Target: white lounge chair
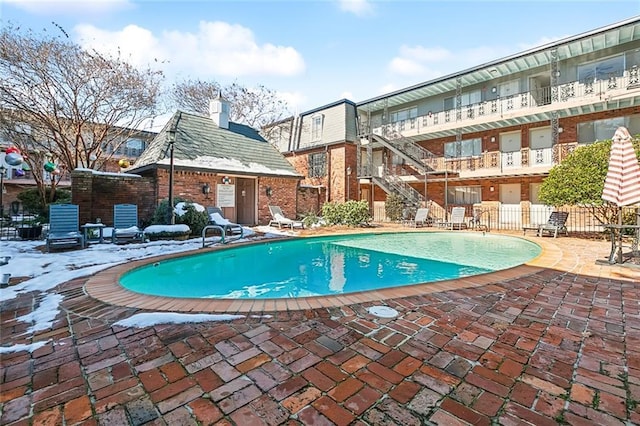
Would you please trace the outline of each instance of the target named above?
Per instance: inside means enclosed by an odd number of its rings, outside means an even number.
[[[466,229],[467,225],[464,220],[465,216],[466,209],[463,207],[453,207],[450,216],[449,221],[441,223],[440,226],[448,228],[452,230],[456,229],[460,230],[461,229]]]
[[[418,208],[416,212],[415,217],[406,221],[406,225],[416,227],[426,226],[430,225],[432,221],[429,217],[429,208]]]
[[[220,226],[224,228],[227,235],[238,234],[243,235],[243,229],[241,225],[236,223],[231,222],[224,217],[222,210],[218,207],[207,207],[207,211],[209,218],[210,224]]]
[[[284,226],[293,229],[296,227],[300,228],[304,228],[303,222],[291,219],[285,217],[280,207],[278,206],[269,206],[270,214],[271,212],[272,219],[269,223],[269,226],[277,225],[280,229]]]

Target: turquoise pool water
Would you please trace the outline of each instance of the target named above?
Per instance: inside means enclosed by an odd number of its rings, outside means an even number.
[[[412,232],[321,237],[274,241],[169,259],[132,270],[121,277],[120,284],[131,291],[152,295],[182,298],[285,298],[340,294],[465,277],[509,268],[527,262],[540,254],[541,250],[538,245],[521,238],[477,233],[455,232],[437,232],[421,233]]]

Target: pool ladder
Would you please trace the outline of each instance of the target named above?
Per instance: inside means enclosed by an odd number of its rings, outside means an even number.
[[[244,228],[240,227],[240,234],[231,236],[231,234],[227,239],[225,227],[217,225],[208,225],[203,228],[202,233],[202,248],[205,248],[207,246],[206,237],[207,231],[212,230],[216,230],[220,232],[220,239],[218,242],[225,244],[230,241],[243,238],[243,234]],[[215,244],[217,242],[212,242],[208,244],[211,245]]]

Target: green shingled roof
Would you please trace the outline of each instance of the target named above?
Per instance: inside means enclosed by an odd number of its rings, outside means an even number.
[[[174,162],[175,167],[189,168],[241,175],[263,175],[301,177],[280,152],[256,133],[254,137],[245,131],[240,132],[218,127],[210,118],[178,111],[159,133],[136,161],[134,166],[126,172],[134,172],[162,165],[168,165],[170,156],[170,129],[175,127]],[[242,126],[235,123],[230,123],[230,129],[238,130]]]

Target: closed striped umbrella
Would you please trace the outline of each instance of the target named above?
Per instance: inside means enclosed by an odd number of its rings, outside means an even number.
[[[618,225],[622,226],[622,207],[635,204],[640,203],[640,166],[631,141],[631,137],[628,131],[625,127],[619,127],[614,134],[612,141],[609,164],[605,180],[602,199],[615,204],[619,207],[618,216]],[[616,263],[622,263],[622,229],[618,229]],[[614,260],[610,258],[610,263]]]
[[[619,127],[614,134],[612,141],[609,164],[607,174],[605,180],[602,199],[613,203],[620,207],[640,203],[640,166],[631,141],[631,137],[628,131],[625,127]]]

